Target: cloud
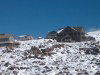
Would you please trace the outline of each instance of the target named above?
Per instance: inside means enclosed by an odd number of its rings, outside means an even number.
[[[100,30],[100,28],[92,27],[94,28],[90,28],[86,31],[90,32],[92,31],[96,31]]]

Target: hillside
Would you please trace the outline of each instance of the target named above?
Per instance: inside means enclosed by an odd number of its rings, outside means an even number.
[[[6,47],[1,47],[0,50],[0,75],[100,75],[100,56],[99,52],[100,44],[99,38],[100,40],[100,31],[96,31],[94,32],[89,32],[88,35],[92,36],[97,40],[95,41],[78,42],[70,43],[59,43],[54,40],[48,39],[28,40],[30,41],[17,41],[21,43],[19,46],[8,52]],[[34,57],[34,55],[31,50],[30,50],[32,46],[34,46],[40,50],[40,51],[45,49],[46,50],[50,49],[50,55],[38,55],[38,57]]]

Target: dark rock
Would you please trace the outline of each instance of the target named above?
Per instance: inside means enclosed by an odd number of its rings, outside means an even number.
[[[3,65],[7,67],[11,64],[9,62],[8,62]]]
[[[13,71],[13,73],[14,75],[18,75],[18,72],[17,71]]]
[[[83,70],[79,72],[75,75],[89,75],[87,71]]]
[[[100,71],[98,71],[93,75],[100,75]]]
[[[69,72],[61,72],[63,71],[60,72],[54,75],[73,75]]]
[[[9,70],[13,70],[18,69],[19,71],[19,68],[14,66],[12,66],[8,67]]]
[[[87,48],[85,51],[86,54],[90,54],[97,55],[99,52],[100,54],[99,48],[98,47],[95,47],[91,48]]]

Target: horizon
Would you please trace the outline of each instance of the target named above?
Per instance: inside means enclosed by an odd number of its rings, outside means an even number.
[[[1,34],[10,34],[14,36],[15,37],[23,36],[26,35],[30,35],[34,37],[36,39],[39,37],[45,38],[46,37],[48,32],[46,32],[44,37],[41,36],[41,35],[37,37],[36,37],[31,34],[21,34],[17,35],[12,33],[0,33]],[[84,31],[84,32],[89,33],[87,32],[99,31],[100,29],[94,28],[90,28],[92,29],[87,30],[83,27],[82,27]],[[57,31],[65,27],[66,27],[68,26],[64,26],[62,27],[54,29],[56,30],[52,30],[49,32],[53,31]],[[74,26],[69,26],[72,27],[76,27]]]
[[[37,38],[38,37],[45,37],[48,32],[56,29],[61,28],[65,26],[82,26],[85,30],[86,32],[90,31],[99,30],[100,28],[100,13],[100,1],[98,0],[79,0],[45,0],[26,0],[1,0],[0,3],[0,33],[9,33],[17,35],[31,34],[33,36]]]

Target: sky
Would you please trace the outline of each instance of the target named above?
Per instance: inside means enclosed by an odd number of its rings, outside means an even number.
[[[0,33],[9,33],[17,35],[30,34],[34,36],[34,37],[38,37],[40,36],[45,37],[48,32],[54,30],[55,30],[62,27],[69,26],[80,26],[84,27],[85,31],[96,30],[100,28],[100,0],[0,0]]]

